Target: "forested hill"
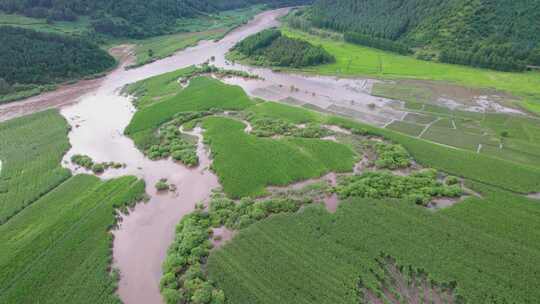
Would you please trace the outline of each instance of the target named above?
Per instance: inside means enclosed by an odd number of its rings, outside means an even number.
[[[214,13],[219,11],[244,7],[256,4],[266,4],[273,7],[306,4],[313,0],[117,0],[113,1],[107,0],[72,0],[58,1],[44,0],[40,1],[30,0],[0,0],[0,11],[21,14],[32,17],[46,18],[51,21],[75,21],[81,16],[90,16],[96,31],[116,36],[133,37],[138,38],[152,36],[165,33],[169,27],[173,26],[178,18],[194,17],[203,14]]]
[[[443,60],[469,64],[473,61],[489,60],[494,61],[507,59],[514,60],[518,63],[540,65],[540,1],[536,0],[392,0],[317,0],[310,10],[310,18],[315,25],[345,32],[351,31],[380,38],[399,41],[411,47],[423,47],[427,50],[448,51],[443,57],[454,51],[453,58],[442,58]]]
[[[102,72],[114,66],[116,61],[111,56],[96,45],[80,39],[35,31],[26,29],[2,26],[0,30],[0,94],[8,94],[11,86],[15,84],[47,84],[85,76]]]

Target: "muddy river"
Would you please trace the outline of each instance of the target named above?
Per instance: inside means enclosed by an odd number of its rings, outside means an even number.
[[[260,76],[262,80],[249,80],[230,78],[224,81],[242,86],[252,96],[298,104],[309,104],[328,111],[345,114],[376,125],[383,125],[393,120],[400,120],[406,114],[392,107],[397,102],[369,95],[371,88],[376,81],[368,79],[339,79],[332,77],[318,77],[274,72],[269,69],[247,67],[226,62],[225,53],[243,38],[267,28],[279,25],[277,18],[287,13],[287,8],[262,13],[247,24],[230,33],[219,42],[205,41],[165,59],[135,69],[125,70],[124,66],[129,65],[128,48],[121,48],[117,50],[123,64],[104,78],[86,81],[62,87],[58,90],[19,102],[0,106],[0,121],[52,107],[59,108],[72,127],[69,137],[72,148],[64,158],[63,165],[70,168],[75,173],[81,173],[80,169],[71,167],[68,161],[73,154],[86,154],[98,162],[117,162],[126,164],[125,169],[109,170],[101,177],[106,179],[129,174],[143,178],[147,184],[147,192],[151,198],[148,203],[140,204],[128,215],[124,216],[119,228],[114,234],[114,265],[122,272],[118,291],[121,298],[127,304],[140,303],[150,304],[162,302],[159,290],[161,267],[167,249],[174,237],[174,227],[184,215],[192,211],[195,204],[208,198],[212,189],[219,186],[217,177],[208,170],[211,161],[202,143],[201,129],[196,129],[192,135],[198,137],[198,154],[201,160],[199,168],[189,169],[170,160],[152,161],[146,158],[123,133],[135,111],[130,98],[120,94],[120,89],[126,84],[195,64],[200,64],[215,56],[215,65],[230,69],[244,70]],[[161,178],[166,178],[178,188],[175,192],[157,193],[153,185]],[[225,241],[230,235],[224,235]]]

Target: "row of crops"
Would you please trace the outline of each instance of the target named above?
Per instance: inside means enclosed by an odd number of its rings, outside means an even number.
[[[117,277],[116,272],[110,270],[112,237],[110,230],[116,223],[117,210],[124,210],[141,199],[144,192],[144,182],[133,177],[125,177],[104,182],[95,177],[87,175],[71,176],[69,171],[60,167],[61,158],[69,146],[67,136],[67,124],[59,113],[51,110],[27,116],[0,124],[0,157],[2,164],[0,175],[4,189],[0,195],[1,224],[0,222],[0,303],[97,303],[120,303],[115,293]]]
[[[537,202],[509,193],[489,192],[493,189],[483,186],[476,188],[485,191],[485,199],[471,198],[451,209],[435,213],[403,201],[363,199],[355,198],[342,203],[336,214],[331,214],[319,206],[312,206],[295,215],[275,216],[241,231],[234,240],[210,255],[208,263],[210,277],[225,293],[231,303],[358,303],[357,292],[357,281],[360,274],[367,288],[378,290],[377,278],[370,273],[378,256],[382,251],[391,255],[402,265],[411,265],[424,269],[432,280],[439,282],[457,282],[456,293],[471,303],[534,303],[540,295],[535,287],[540,284],[539,267],[540,254],[537,219],[540,208]],[[512,231],[499,233],[503,226]],[[466,220],[462,220],[462,214],[471,214]],[[536,215],[523,216],[526,211]]]
[[[40,197],[70,177],[70,172],[60,166],[61,159],[69,147],[69,143],[67,138],[68,126],[64,119],[55,111],[46,111],[37,114],[16,119],[0,124],[0,159],[2,163],[2,170],[0,176],[0,225],[4,223],[10,218],[21,211]]]

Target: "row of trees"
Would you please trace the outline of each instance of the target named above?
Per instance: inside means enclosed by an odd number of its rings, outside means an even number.
[[[502,57],[494,54],[486,55],[480,52],[449,50],[443,50],[440,54],[439,59],[441,62],[455,64],[467,65],[482,68],[488,68],[498,70],[500,71],[517,72],[526,70],[527,66],[524,62],[516,60],[510,57]]]
[[[0,28],[0,45],[2,45],[2,53],[0,57],[0,77],[11,85],[16,83],[23,84],[47,84],[99,73],[104,71],[114,66],[115,62],[114,58],[94,44],[81,39],[34,31],[32,30],[5,26]],[[3,88],[7,88],[4,83]]]
[[[412,54],[411,49],[407,46],[405,44],[387,39],[375,37],[354,32],[346,32],[344,36],[345,41],[352,43],[380,49],[397,53],[404,55]]]

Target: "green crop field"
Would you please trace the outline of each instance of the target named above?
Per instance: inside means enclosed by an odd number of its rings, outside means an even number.
[[[0,161],[2,162],[0,174],[0,224],[19,212],[43,195],[67,179],[70,175],[69,171],[60,166],[61,159],[69,147],[67,136],[68,126],[66,121],[56,110],[47,111],[11,120],[0,124]]]
[[[148,141],[148,137],[152,137],[154,132],[159,126],[173,118],[174,114],[181,112],[192,111],[204,111],[216,108],[224,110],[242,110],[254,104],[240,87],[227,85],[217,80],[205,77],[198,77],[190,80],[189,86],[172,96],[164,98],[158,102],[143,108],[136,112],[132,120],[124,132],[134,139],[135,143],[140,146],[144,142]],[[175,92],[174,84],[171,83],[170,91],[167,89],[168,92]],[[173,79],[172,74],[168,74],[169,79]],[[150,97],[154,94],[150,92]],[[175,84],[180,87],[178,83]]]
[[[540,100],[540,73],[536,72],[514,73],[501,72],[419,60],[409,56],[404,56],[348,43],[342,41],[326,39],[288,28],[282,28],[283,33],[289,36],[308,40],[316,45],[321,45],[329,52],[337,58],[335,63],[315,67],[305,68],[306,72],[329,75],[349,76],[362,75],[393,79],[398,78],[407,78],[445,81],[467,86],[485,88],[493,88],[513,93],[518,96],[534,98],[527,104],[529,109],[536,109]]]
[[[109,231],[116,222],[115,210],[134,204],[144,192],[144,183],[134,177],[125,177],[104,182],[93,176],[79,175],[72,177],[69,171],[60,167],[62,156],[69,147],[66,120],[55,110],[50,110],[0,123],[0,159],[2,163],[0,174],[2,190],[0,194],[1,219],[0,230],[0,303],[31,303],[37,300],[41,303],[119,303],[115,292],[116,278],[110,270],[112,237]]]
[[[376,288],[374,275],[368,270],[374,267],[376,257],[383,253],[393,256],[400,265],[419,267],[428,273],[430,279],[439,282],[456,282],[458,294],[471,303],[534,303],[540,295],[536,286],[540,285],[539,268],[540,251],[537,219],[540,212],[540,206],[537,202],[505,192],[477,186],[485,195],[484,199],[472,198],[450,209],[435,213],[402,201],[351,199],[341,204],[336,214],[330,214],[321,207],[310,207],[294,215],[277,215],[241,231],[234,240],[210,255],[208,264],[210,277],[225,293],[230,303],[358,303],[357,283],[360,276],[368,287]]]
[[[0,227],[0,302],[5,303],[30,303],[39,299],[39,303],[118,303],[115,288],[116,282],[109,270],[111,259],[111,249],[112,236],[108,231],[115,222],[114,210],[135,201],[144,191],[144,183],[133,177],[128,177],[102,182],[95,177],[84,175],[77,175],[49,193]]]
[[[238,198],[246,196],[254,196],[264,194],[266,186],[275,185],[285,185],[297,181],[320,176],[329,171],[343,172],[351,171],[355,161],[355,154],[351,149],[343,145],[332,142],[315,139],[278,139],[260,138],[244,133],[245,125],[241,122],[226,118],[210,117],[203,122],[205,140],[209,143],[214,161],[212,167],[216,172],[226,193],[232,197]]]

